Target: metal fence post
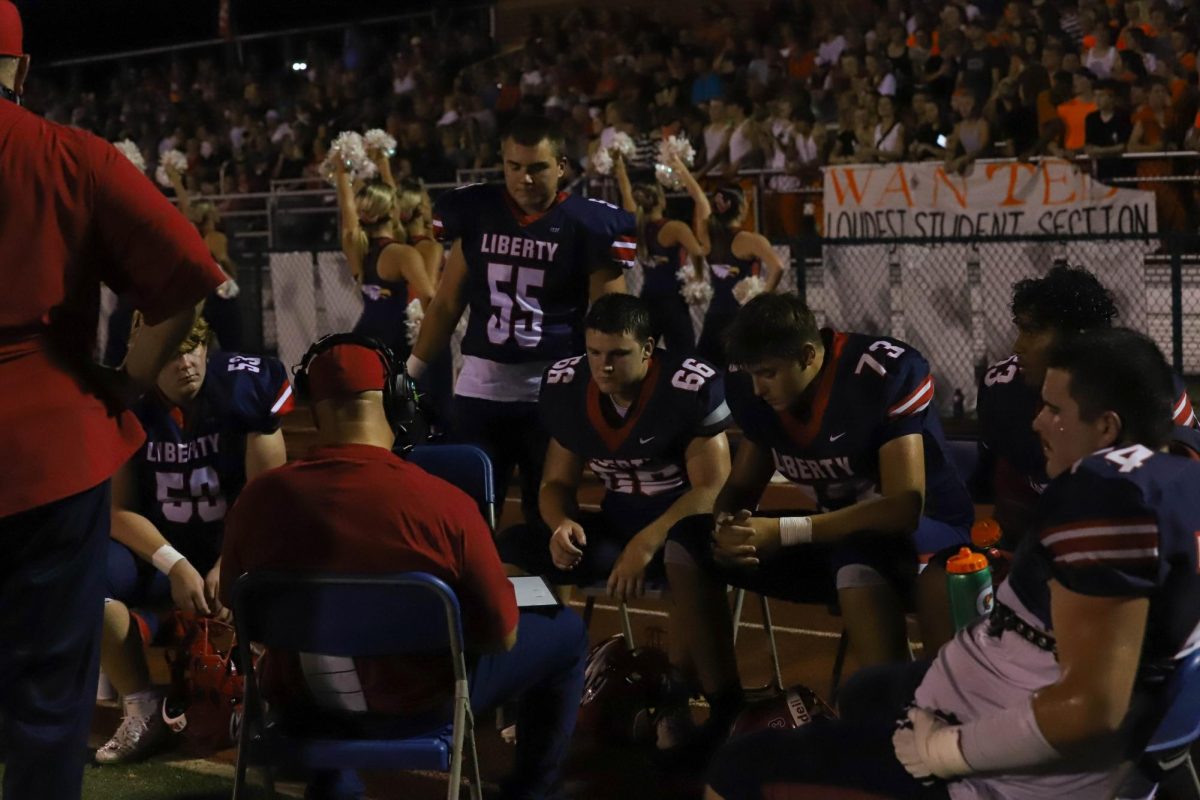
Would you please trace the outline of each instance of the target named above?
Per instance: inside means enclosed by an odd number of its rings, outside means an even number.
[[[1181,375],[1183,371],[1184,352],[1183,345],[1182,258],[1181,259],[1182,242],[1175,241],[1170,248],[1171,256],[1171,287],[1172,365],[1176,373]]]

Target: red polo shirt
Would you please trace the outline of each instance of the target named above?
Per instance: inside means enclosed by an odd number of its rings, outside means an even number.
[[[91,360],[97,326],[100,281],[119,292],[128,291],[149,322],[155,324],[203,298],[224,279],[195,228],[109,143],[83,131],[53,124],[7,101],[0,100],[0,315],[0,518],[84,491],[110,477],[139,446],[144,436],[132,412],[111,415],[100,400],[84,388],[81,377]]]
[[[467,646],[501,641],[517,624],[518,609],[490,533],[473,500],[463,492],[382,448],[363,444],[316,447],[307,457],[261,474],[246,486],[225,519],[220,592],[227,604],[235,581],[243,572],[258,569],[363,573],[429,572],[445,581],[459,597]],[[424,709],[442,697],[451,680],[448,662],[408,659],[357,659],[356,665],[369,709],[400,714]],[[272,659],[266,678],[278,694],[303,704],[308,694],[294,659]]]

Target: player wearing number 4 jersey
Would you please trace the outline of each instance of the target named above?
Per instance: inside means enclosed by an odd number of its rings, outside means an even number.
[[[159,373],[156,393],[143,399],[134,409],[147,435],[144,445],[113,479],[112,540],[109,545],[101,666],[123,699],[126,712],[119,730],[95,755],[100,764],[134,760],[148,755],[166,739],[166,724],[160,711],[163,695],[151,686],[139,625],[132,623],[129,607],[145,606],[158,611],[172,602],[182,610],[198,613],[228,615],[218,601],[221,547],[225,514],[249,478],[286,461],[280,418],[293,408],[292,391],[282,364],[277,359],[208,351],[209,330],[201,317],[181,347],[179,355]],[[137,347],[136,326],[130,346]]]
[[[1038,501],[1032,532],[1020,542],[1009,576],[999,587],[993,612],[959,632],[930,662],[900,665],[857,675],[838,698],[843,716],[784,733],[764,732],[736,741],[720,754],[711,773],[708,800],[748,800],[771,796],[838,798],[862,795],[941,800],[1079,800],[1146,795],[1116,792],[1167,708],[1169,679],[1179,660],[1200,648],[1200,464],[1166,452],[1171,433],[1172,381],[1165,359],[1150,339],[1123,328],[1080,333],[1055,343],[1049,351],[1040,410],[1034,422],[1050,482]]]
[[[1023,280],[1014,285],[1011,309],[1017,334],[1013,347],[1014,355],[987,368],[979,386],[977,407],[980,424],[981,482],[991,482],[995,501],[995,515],[1005,536],[1003,546],[1012,551],[1032,523],[1032,509],[1048,480],[1040,442],[1031,424],[1041,404],[1039,393],[1046,369],[1045,360],[1050,347],[1060,338],[1075,332],[1109,328],[1117,314],[1113,296],[1088,270],[1059,264],[1042,277]],[[1170,412],[1176,430],[1175,443],[1186,448],[1196,435],[1187,429],[1196,427],[1197,420],[1183,380],[1174,376],[1174,400]]]
[[[521,117],[512,124],[503,142],[505,186],[471,185],[450,192],[438,199],[434,213],[434,235],[453,244],[438,290],[424,318],[418,341],[406,366],[410,376],[419,381],[427,364],[443,349],[465,308],[471,311],[462,345],[463,365],[455,387],[454,430],[459,439],[481,445],[492,458],[498,497],[504,497],[515,465],[521,472],[523,509],[527,520],[537,519],[537,494],[546,444],[537,416],[537,398],[543,372],[551,363],[580,352],[583,316],[590,301],[609,291],[624,291],[623,269],[634,265],[636,249],[634,216],[609,204],[557,191],[564,168],[561,134],[545,118]]]
[[[859,665],[904,661],[909,657],[904,609],[910,606],[919,559],[948,545],[966,542],[974,507],[949,460],[934,400],[934,383],[926,360],[909,345],[892,339],[818,329],[810,310],[795,295],[761,295],[740,309],[726,336],[730,363],[738,366],[728,377],[729,406],[745,437],[735,456],[732,472],[716,501],[713,516],[687,518],[672,531],[666,558],[669,579],[679,609],[697,615],[687,623],[687,637],[705,690],[734,692],[739,683],[724,587],[728,583],[768,595],[801,602],[838,602]],[[767,484],[776,471],[815,494],[816,514],[771,518],[754,513]],[[928,611],[917,597],[918,613]]]

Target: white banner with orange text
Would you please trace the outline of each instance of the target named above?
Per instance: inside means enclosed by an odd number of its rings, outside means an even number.
[[[828,240],[820,263],[808,266],[805,284],[809,303],[821,322],[845,330],[894,336],[921,350],[933,368],[941,410],[950,414],[955,389],[962,390],[966,410],[974,408],[977,373],[982,366],[1010,355],[1014,334],[1010,306],[1013,283],[1043,273],[1061,261],[1089,268],[1115,294],[1122,324],[1148,331],[1148,296],[1157,297],[1144,257],[1159,246],[1154,192],[1106,186],[1062,159],[1037,162],[976,163],[966,175],[948,173],[941,162],[833,166],[825,168],[823,234]]]

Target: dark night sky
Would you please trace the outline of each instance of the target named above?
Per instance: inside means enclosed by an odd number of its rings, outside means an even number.
[[[218,0],[15,0],[22,13],[25,27],[25,49],[42,63],[81,56],[172,44],[216,37]],[[436,4],[440,8],[467,3],[421,0],[231,0],[236,33],[248,33],[341,22],[350,19],[423,11]]]

